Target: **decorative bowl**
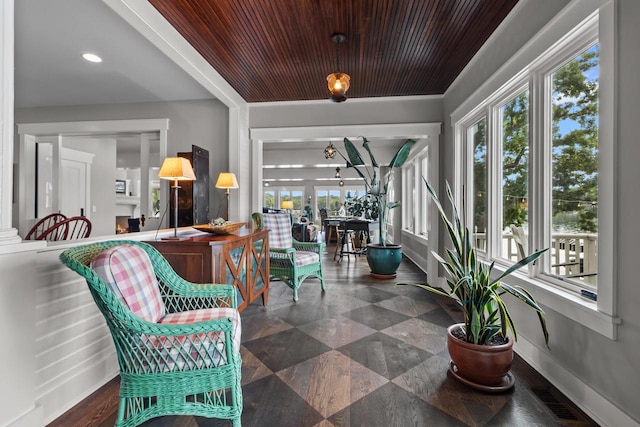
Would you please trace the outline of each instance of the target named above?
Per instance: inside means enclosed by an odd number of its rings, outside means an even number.
[[[196,225],[192,226],[192,228],[205,232],[213,234],[220,234],[218,235],[228,234],[239,229],[245,225],[246,225],[246,222],[235,222],[233,223],[228,223],[224,225],[216,226],[208,224]]]

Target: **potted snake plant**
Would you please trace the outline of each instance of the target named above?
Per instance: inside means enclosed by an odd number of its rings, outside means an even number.
[[[513,386],[513,379],[509,374],[513,356],[513,340],[517,340],[516,328],[503,297],[508,294],[517,298],[535,311],[538,317],[547,347],[549,337],[543,310],[527,290],[518,286],[512,286],[500,281],[515,271],[539,258],[547,249],[540,250],[522,259],[510,267],[496,278],[492,279],[493,262],[488,264],[478,259],[475,248],[471,244],[473,237],[470,231],[461,220],[449,184],[446,182],[446,192],[452,208],[452,219],[448,218],[434,190],[428,182],[423,179],[428,191],[440,214],[452,247],[446,249],[446,258],[433,251],[433,255],[445,270],[448,291],[428,284],[398,284],[416,286],[431,292],[454,299],[461,306],[464,322],[449,326],[447,333],[447,345],[452,361],[449,369],[458,380],[474,388],[486,391],[503,391]],[[512,341],[509,336],[510,332],[514,336]]]
[[[371,164],[366,164],[358,149],[349,139],[344,137],[344,147],[347,155],[346,157],[337,149],[338,154],[345,160],[347,168],[353,168],[364,181],[368,200],[373,205],[372,209],[378,221],[378,243],[371,243],[367,245],[367,259],[373,277],[384,279],[394,278],[402,257],[402,249],[401,245],[389,243],[387,239],[389,215],[390,210],[399,206],[401,201],[390,201],[388,197],[390,186],[393,180],[394,169],[402,166],[405,162],[415,141],[410,139],[406,140],[393,157],[388,165],[379,165],[370,148],[370,143],[364,136],[362,145],[368,154]]]

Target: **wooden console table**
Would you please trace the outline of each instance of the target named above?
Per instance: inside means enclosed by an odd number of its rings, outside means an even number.
[[[191,234],[187,239],[178,241],[147,241],[163,255],[178,274],[185,279],[194,283],[209,283],[234,284],[238,290],[238,308],[240,312],[260,296],[262,296],[263,304],[267,305],[269,285],[269,260],[268,231],[264,230],[259,231],[243,228],[232,234],[226,235],[214,235],[206,233]]]

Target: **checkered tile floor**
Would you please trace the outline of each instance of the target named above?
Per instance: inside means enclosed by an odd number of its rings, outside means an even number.
[[[448,374],[449,357],[446,348],[446,327],[455,322],[434,296],[418,288],[394,285],[398,281],[425,282],[425,275],[405,259],[394,281],[375,280],[368,275],[369,269],[364,257],[336,262],[327,255],[324,260],[327,290],[322,294],[318,280],[308,279],[301,288],[299,302],[293,303],[291,290],[280,281],[272,281],[267,308],[261,305],[261,299],[242,313],[243,402],[242,426],[334,427],[339,426],[543,426],[566,425],[531,390],[536,387],[551,387],[518,358],[512,371],[517,381],[514,389],[504,394],[486,394],[468,388]],[[147,422],[147,426],[227,426],[230,422],[193,417],[165,417]],[[574,407],[571,412],[579,414],[571,426],[594,425]]]

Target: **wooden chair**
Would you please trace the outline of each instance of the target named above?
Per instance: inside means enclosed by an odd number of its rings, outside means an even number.
[[[325,286],[322,265],[322,256],[325,246],[324,242],[299,242],[292,237],[292,223],[290,214],[266,214],[255,212],[252,216],[256,229],[269,229],[269,248],[270,274],[284,281],[293,291],[293,300],[298,302],[298,290],[304,280],[310,277],[315,277],[320,280],[322,292],[326,291]]]
[[[39,236],[38,240],[56,241],[65,240],[72,240],[86,238],[90,235],[92,227],[91,222],[85,217],[76,216],[76,217],[67,218],[53,225]]]
[[[190,415],[231,420],[234,427],[239,427],[242,408],[240,341],[241,325],[237,305],[236,289],[231,285],[199,284],[190,283],[178,276],[165,259],[154,247],[141,242],[120,240],[94,243],[68,249],[59,256],[65,265],[85,278],[93,298],[104,317],[112,335],[120,368],[120,403],[115,426],[136,426],[152,418],[168,415]]]
[[[81,239],[89,237],[91,233],[92,228],[92,224],[87,218],[79,216],[75,216],[63,221],[67,223],[67,232],[65,240],[70,240]]]
[[[46,216],[39,220],[31,229],[27,234],[24,240],[44,240],[40,238],[44,232],[50,229],[51,227],[67,218],[66,216],[60,213],[54,213]]]

